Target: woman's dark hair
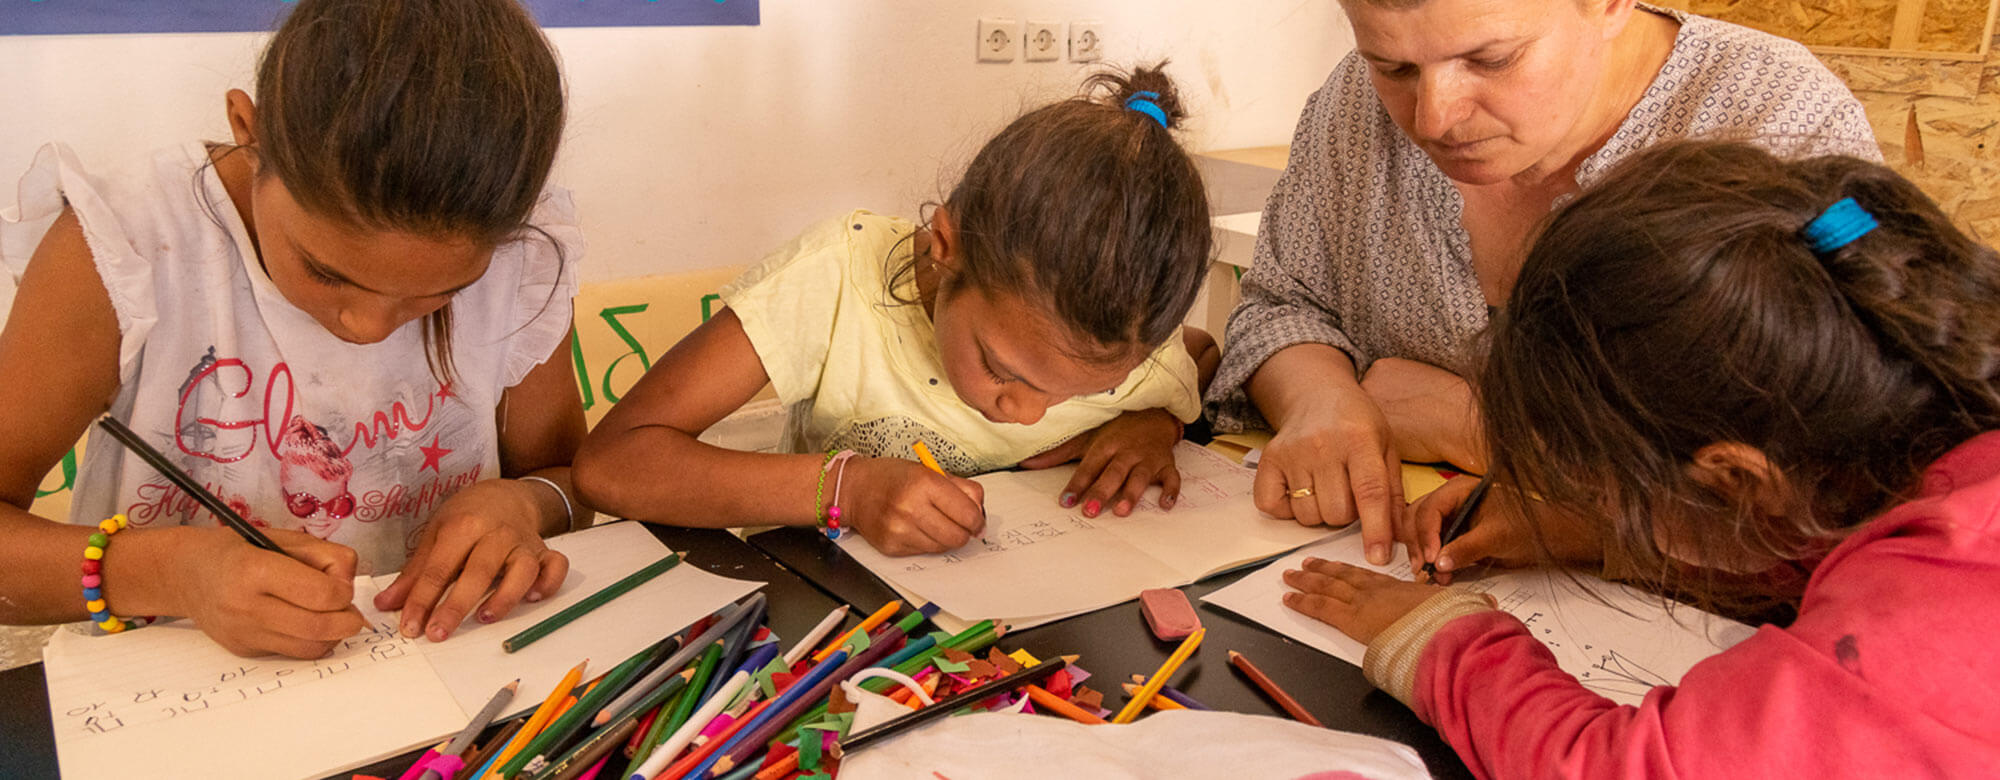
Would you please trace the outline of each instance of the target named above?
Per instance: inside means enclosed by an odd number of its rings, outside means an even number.
[[[1842,156],[1788,161],[1742,143],[1680,142],[1641,152],[1553,216],[1530,250],[1509,302],[1493,326],[1476,386],[1498,479],[1543,497],[1547,507],[1602,522],[1611,555],[1628,558],[1636,572],[1711,607],[1744,609],[1788,596],[1723,585],[1735,579],[1674,564],[1655,545],[1655,523],[1676,517],[1673,537],[1705,561],[1742,560],[1744,553],[1785,561],[1809,561],[1858,525],[1914,490],[1925,466],[1968,438],[2000,425],[2000,256],[1963,235],[1918,188],[1881,165]],[[1717,441],[1755,446],[1781,471],[1793,497],[1787,517],[1774,521],[1695,481],[1688,470],[1698,450]],[[1824,256],[1814,255],[1800,231],[1831,204],[1850,196],[1878,220],[1881,227]]]
[[[1129,357],[1135,346],[1155,347],[1176,333],[1205,276],[1212,243],[1206,194],[1197,168],[1170,131],[1186,114],[1163,62],[1130,73],[1102,72],[1088,78],[1078,96],[1024,113],[982,147],[944,203],[957,237],[959,264],[949,289],[1000,290],[1047,303],[1074,338],[1069,346],[1089,360],[1113,360]],[[1141,99],[1157,107],[1165,122],[1127,105]]]
[[[435,236],[464,237],[493,246],[529,228],[527,221],[546,184],[564,125],[564,91],[554,54],[536,24],[516,0],[299,0],[264,52],[257,74],[257,136],[261,175],[276,175],[296,201],[311,214],[364,227]],[[426,318],[425,337],[434,373],[450,376],[449,306]]]

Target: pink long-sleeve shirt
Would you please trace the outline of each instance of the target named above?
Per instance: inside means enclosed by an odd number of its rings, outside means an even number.
[[[1513,617],[1496,611],[1466,616],[1445,624],[1424,649],[1416,677],[1416,713],[1439,730],[1478,777],[1561,777],[1824,778],[2000,777],[2000,525],[2000,432],[1989,432],[1960,445],[1926,469],[1922,494],[1866,524],[1835,548],[1811,575],[1796,622],[1787,629],[1764,625],[1753,637],[1691,668],[1678,687],[1656,687],[1638,707],[1618,705],[1584,688]]]

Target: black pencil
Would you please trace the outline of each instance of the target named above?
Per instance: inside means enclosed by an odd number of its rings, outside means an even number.
[[[286,552],[189,475],[167,460],[165,456],[140,439],[137,434],[113,416],[107,415],[98,418],[98,425],[129,450],[207,509],[226,525],[257,547],[289,556]]]
[[[1472,491],[1459,506],[1440,538],[1440,547],[1453,541],[1463,534],[1469,521],[1483,500],[1491,484],[1491,475],[1485,475],[1480,477]],[[1427,580],[1435,580],[1437,570],[1434,562],[1425,562],[1421,568]]]
[[[838,743],[836,756],[845,755],[879,741],[895,736],[931,720],[948,715],[964,707],[995,695],[1037,683],[1067,666],[1067,659],[1060,658],[1041,663],[1029,669],[992,680],[888,722],[849,736]]]

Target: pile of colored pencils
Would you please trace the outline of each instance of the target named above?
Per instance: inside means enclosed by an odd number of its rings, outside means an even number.
[[[1080,684],[1086,675],[1066,658],[1042,661],[1019,651],[1005,654],[993,646],[1005,631],[988,620],[955,635],[919,631],[932,611],[915,610],[891,622],[903,605],[892,601],[849,630],[833,636],[848,616],[843,606],[780,655],[777,636],[763,625],[764,597],[756,594],[638,653],[592,680],[581,663],[524,719],[506,723],[481,747],[470,744],[491,717],[490,712],[425,760],[444,755],[464,764],[453,780],[648,780],[832,778],[841,756],[939,717],[973,709],[1029,708],[1086,722],[1105,723],[1102,695]],[[854,732],[854,705],[840,687],[852,678],[861,690],[884,695],[913,711]],[[414,780],[427,769],[422,761],[404,777]]]

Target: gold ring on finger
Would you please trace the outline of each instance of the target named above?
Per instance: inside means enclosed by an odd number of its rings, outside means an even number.
[[[1288,491],[1287,494],[1292,499],[1307,498],[1313,496],[1315,491],[1310,487],[1303,487]]]

